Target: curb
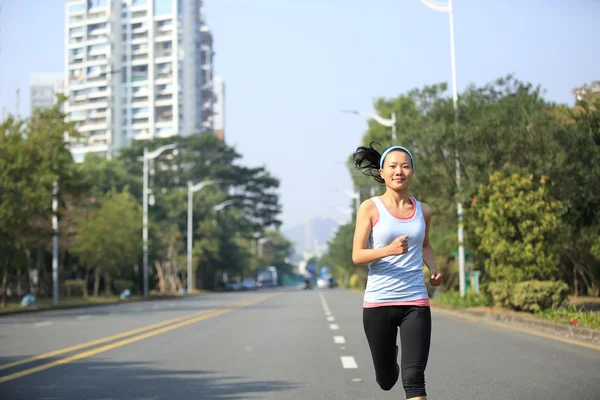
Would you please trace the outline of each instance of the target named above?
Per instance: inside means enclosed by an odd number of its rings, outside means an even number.
[[[189,298],[205,295],[208,292],[200,292],[200,293],[188,295],[169,295],[135,299],[127,300],[118,300],[110,302],[98,303],[89,303],[68,305],[64,305],[50,306],[41,308],[31,307],[24,307],[8,311],[0,311],[0,318],[16,315],[31,313],[38,313],[61,310],[67,310],[98,307],[103,306],[110,306],[135,303],[141,302],[161,300],[167,300]]]
[[[467,309],[461,310],[448,308],[432,305],[432,310],[449,315],[458,316],[476,322],[490,323],[496,325],[529,333],[537,333],[542,336],[557,340],[576,342],[572,344],[582,344],[600,351],[600,330],[575,326],[530,318],[518,315],[513,315],[506,313]]]

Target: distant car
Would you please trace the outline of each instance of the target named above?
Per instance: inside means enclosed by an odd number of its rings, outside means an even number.
[[[242,289],[242,283],[238,282],[228,282],[226,285],[226,290],[229,291],[238,291]]]
[[[255,290],[257,289],[257,285],[255,280],[250,278],[245,278],[241,283],[241,289],[244,290]]]
[[[335,280],[336,279],[331,276],[328,276],[324,277],[319,277],[317,281],[317,287],[321,289],[328,288],[333,288],[337,286]]]

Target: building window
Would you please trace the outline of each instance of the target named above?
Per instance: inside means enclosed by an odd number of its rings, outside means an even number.
[[[108,5],[108,0],[88,0],[88,11],[89,9],[98,8],[106,8]]]
[[[145,5],[147,4],[147,0],[133,0],[132,2],[132,6],[138,6]]]
[[[155,16],[165,15],[170,14],[173,12],[172,5],[172,0],[154,0],[154,10]]]
[[[82,3],[76,3],[78,4],[73,4],[69,6],[69,13],[77,13],[84,12],[85,10],[85,5]]]

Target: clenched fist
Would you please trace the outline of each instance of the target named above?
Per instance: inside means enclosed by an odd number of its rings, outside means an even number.
[[[408,251],[408,235],[404,235],[395,239],[389,246],[392,255],[399,255],[406,254]]]

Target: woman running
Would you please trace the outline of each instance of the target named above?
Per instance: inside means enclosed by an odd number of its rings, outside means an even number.
[[[392,146],[381,154],[370,145],[358,147],[353,157],[356,168],[373,177],[377,182],[387,185],[385,193],[367,200],[361,204],[357,213],[352,256],[355,264],[369,264],[369,270],[363,305],[363,324],[375,368],[376,381],[383,390],[390,390],[396,383],[400,374],[407,399],[427,399],[424,376],[429,354],[431,333],[431,318],[428,294],[424,278],[423,263],[427,265],[430,272],[430,285],[437,286],[441,285],[442,277],[436,266],[434,252],[429,239],[429,231],[432,215],[431,207],[409,196],[408,191],[414,171],[414,159],[409,150],[400,146]],[[396,344],[398,327],[400,331],[401,355],[400,367],[397,363],[398,348]]]

